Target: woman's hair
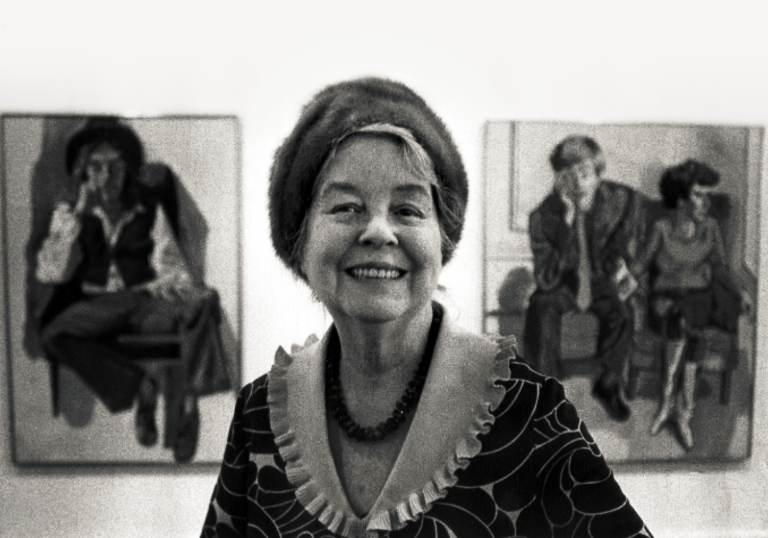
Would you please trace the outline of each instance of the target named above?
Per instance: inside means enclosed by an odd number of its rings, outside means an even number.
[[[89,119],[84,127],[71,138],[66,149],[66,166],[68,174],[75,172],[77,160],[84,156],[86,157],[97,148],[104,144],[111,146],[120,154],[126,165],[126,182],[131,183],[138,177],[139,171],[144,162],[144,154],[143,145],[133,130],[126,125],[119,123],[118,119],[113,117],[95,117]],[[86,180],[82,176],[79,180]]]
[[[659,182],[659,188],[663,201],[664,206],[668,208],[676,208],[679,200],[687,200],[690,195],[691,188],[695,185],[711,187],[715,186],[719,183],[720,177],[719,173],[704,163],[693,159],[689,159],[684,162],[666,169],[663,173]]]
[[[461,237],[468,195],[467,179],[461,158],[448,130],[440,119],[416,93],[403,84],[379,78],[365,78],[335,84],[319,92],[304,108],[296,126],[277,151],[271,172],[269,191],[269,207],[272,242],[277,254],[299,279],[306,280],[300,266],[306,235],[307,219],[317,186],[342,141],[350,137],[367,135],[392,137],[402,146],[404,158],[413,171],[430,182],[441,232],[443,265],[449,261]]]
[[[597,176],[601,177],[606,165],[604,154],[598,143],[593,139],[589,137],[581,135],[571,135],[564,139],[556,145],[550,156],[550,164],[555,172],[559,172],[568,167],[586,160],[592,160]]]

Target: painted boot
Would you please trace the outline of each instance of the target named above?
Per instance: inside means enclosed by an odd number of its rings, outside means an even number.
[[[690,424],[693,415],[695,404],[694,396],[697,378],[698,365],[694,362],[686,362],[684,366],[682,377],[682,388],[680,396],[677,403],[676,418],[683,448],[687,451],[693,450],[694,444],[693,433]]]
[[[671,416],[674,408],[675,400],[675,390],[677,383],[678,374],[685,349],[685,342],[683,339],[667,340],[664,351],[666,360],[666,367],[663,373],[662,385],[662,397],[658,411],[650,427],[649,434],[654,436],[658,434],[661,428]]]

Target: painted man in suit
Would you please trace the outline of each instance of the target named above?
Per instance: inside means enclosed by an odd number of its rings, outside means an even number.
[[[641,196],[629,187],[602,179],[606,161],[601,148],[593,139],[583,136],[571,136],[558,143],[549,158],[555,175],[555,188],[530,215],[529,230],[534,260],[534,274],[537,288],[531,298],[527,314],[524,341],[528,360],[545,373],[555,375],[560,361],[561,321],[563,314],[575,310],[592,312],[599,321],[596,359],[601,365],[601,372],[594,386],[593,394],[614,420],[625,421],[630,417],[630,411],[623,398],[623,368],[629,352],[634,325],[632,309],[627,299],[638,286],[627,268],[635,256],[644,236],[644,216]]]

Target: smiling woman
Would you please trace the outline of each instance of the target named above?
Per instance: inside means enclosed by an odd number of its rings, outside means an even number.
[[[345,140],[320,179],[316,201],[310,210],[307,237],[302,256],[302,267],[311,288],[335,319],[344,318],[352,324],[361,319],[364,323],[392,321],[404,329],[419,316],[428,323],[431,318],[430,300],[442,266],[440,228],[428,181],[410,170],[397,141],[386,135],[362,134]]]
[[[270,185],[270,210],[273,244],[278,255],[332,315],[333,323],[322,340],[311,342],[291,355],[279,348],[271,372],[246,386],[239,396],[220,475],[203,529],[203,536],[243,535],[320,537],[417,536],[493,537],[498,536],[650,536],[617,484],[558,381],[543,376],[515,357],[514,342],[475,335],[458,328],[433,298],[441,272],[460,239],[468,193],[463,163],[447,129],[422,99],[402,84],[380,79],[363,79],[333,85],[318,94],[305,108],[299,122],[276,154]]]

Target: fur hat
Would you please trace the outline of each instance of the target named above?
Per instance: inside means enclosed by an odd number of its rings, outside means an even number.
[[[134,131],[126,125],[119,123],[118,119],[113,117],[93,117],[88,120],[85,126],[72,137],[67,145],[66,152],[66,168],[68,173],[72,174],[75,162],[83,148],[87,146],[93,146],[105,143],[110,145],[120,152],[128,167],[130,172],[135,175],[143,163],[144,158],[143,145]]]
[[[322,166],[336,141],[350,132],[375,123],[387,123],[409,130],[432,160],[440,187],[451,193],[454,207],[448,208],[458,219],[459,225],[444,231],[453,245],[457,244],[461,235],[468,195],[467,178],[459,152],[442,120],[432,111],[421,97],[401,83],[379,78],[363,78],[330,85],[319,92],[303,109],[297,124],[276,153],[271,173],[269,189],[269,208],[272,242],[277,254],[294,273],[303,278],[295,256],[295,247],[304,220],[310,209],[314,185]],[[444,253],[443,263],[447,263],[453,250]]]

